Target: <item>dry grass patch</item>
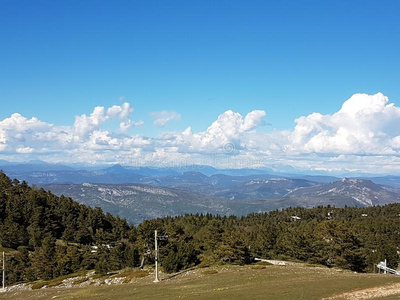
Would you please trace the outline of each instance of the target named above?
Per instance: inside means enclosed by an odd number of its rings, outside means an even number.
[[[266,266],[264,265],[253,265],[252,264],[251,269],[258,270],[266,269]]]
[[[78,285],[84,282],[88,281],[88,278],[84,277],[76,280],[74,280],[72,284],[74,285]]]
[[[32,285],[32,289],[39,289],[43,287],[43,286],[50,287],[55,287],[61,285],[65,279],[81,276],[83,276],[85,275],[85,271],[82,271],[78,272],[62,276],[58,277],[57,278],[45,281],[46,280],[41,280],[36,282]]]
[[[259,263],[258,261],[256,265],[263,266],[269,266],[274,265],[272,263],[265,261],[260,261]]]
[[[125,277],[124,283],[128,283],[132,280],[134,279],[147,277],[149,274],[149,272],[144,270],[140,270],[127,268],[127,269],[122,270],[121,272],[113,276],[116,277]]]
[[[205,270],[201,273],[204,275],[210,275],[217,274],[218,272],[217,270],[213,269],[207,269],[209,270]]]
[[[33,290],[41,289],[42,287],[46,286],[48,282],[46,281],[39,281],[37,282],[36,282],[31,286]]]

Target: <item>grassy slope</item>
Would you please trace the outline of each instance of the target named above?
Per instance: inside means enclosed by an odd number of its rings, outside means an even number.
[[[200,269],[183,273],[179,275],[156,284],[151,282],[152,278],[148,277],[142,278],[135,283],[118,285],[67,289],[55,288],[24,292],[1,294],[2,299],[94,299],[98,300],[109,299],[154,299],[158,298],[163,299],[235,299],[319,299],[341,293],[371,287],[400,282],[400,276],[371,274],[355,274],[351,272],[329,269],[322,267],[311,267],[299,264],[283,266],[267,266],[263,269],[257,269],[248,266],[242,267],[219,267],[217,274],[204,274],[205,269]]]

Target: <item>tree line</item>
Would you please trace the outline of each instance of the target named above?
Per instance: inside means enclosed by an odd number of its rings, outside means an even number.
[[[399,259],[400,235],[400,204],[394,204],[364,208],[352,208],[318,207],[310,209],[300,208],[291,208],[263,213],[251,214],[244,217],[205,215],[188,215],[147,220],[136,227],[129,224],[125,220],[107,213],[103,213],[101,209],[88,207],[63,196],[59,197],[50,192],[30,186],[27,183],[9,179],[4,173],[0,172],[0,246],[6,249],[8,270],[6,279],[8,283],[49,279],[83,270],[94,270],[102,274],[127,267],[139,267],[145,257],[145,263],[150,264],[154,263],[154,229],[168,236],[168,240],[160,241],[160,259],[163,269],[167,272],[174,272],[195,266],[207,266],[217,264],[245,264],[252,263],[256,257],[294,260],[348,269],[359,272],[373,272],[375,264],[386,258],[389,267],[397,268]]]

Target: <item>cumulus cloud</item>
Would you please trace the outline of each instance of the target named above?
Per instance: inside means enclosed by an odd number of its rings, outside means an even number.
[[[159,127],[163,127],[167,125],[167,123],[168,123],[173,120],[177,120],[181,118],[180,114],[174,111],[169,111],[163,110],[165,111],[154,112],[150,113],[154,120],[154,125]]]
[[[245,133],[247,133],[263,123],[262,119],[266,114],[266,112],[261,110],[256,110],[249,113],[244,117],[239,113],[233,112],[232,110],[228,110],[219,116],[217,120],[212,123],[204,132],[192,133],[190,126],[177,137],[178,141],[188,150],[195,152],[199,151],[202,152],[212,152],[220,150],[222,151],[226,150],[227,144],[232,145],[237,148],[241,148],[241,139]]]
[[[122,106],[115,105],[105,110],[105,108],[101,106],[95,107],[93,112],[88,116],[85,114],[75,117],[74,130],[77,135],[82,138],[87,138],[90,133],[100,128],[100,125],[106,121],[114,118],[120,120],[120,127],[121,131],[126,131],[131,128],[137,126],[143,125],[143,121],[133,122],[130,120],[130,116],[133,114],[134,110],[130,104],[126,102],[121,105]]]
[[[118,118],[122,120],[129,118],[130,116],[134,111],[134,110],[129,103],[125,102],[124,104],[120,106],[116,105],[113,106],[108,109],[107,113],[109,117],[114,117]]]
[[[75,117],[74,130],[77,135],[81,137],[85,138],[89,135],[88,134],[99,128],[101,124],[105,121],[109,119],[109,116],[105,114],[105,110],[104,107],[103,107],[97,106],[99,107],[95,107],[93,112],[88,116],[85,114],[80,115],[82,116],[77,116]]]
[[[128,103],[105,108],[101,106],[95,107],[92,113],[76,116],[73,126],[57,126],[33,118],[29,119],[17,113],[13,114],[0,122],[0,158],[13,159],[23,154],[23,157],[36,158],[53,162],[111,162],[149,164],[156,165],[207,164],[219,167],[266,167],[276,170],[286,170],[291,172],[296,170],[342,172],[379,172],[400,174],[400,109],[385,96],[380,93],[374,95],[356,94],[346,100],[337,112],[330,114],[321,114],[317,112],[297,118],[293,130],[271,130],[267,132],[256,130],[265,123],[266,112],[262,110],[254,110],[245,115],[229,110],[222,113],[204,131],[193,132],[191,126],[180,132],[168,132],[157,138],[148,137],[138,134],[133,135],[128,133],[129,128],[143,125],[143,121],[135,121],[131,119],[135,109]],[[157,126],[165,126],[169,121],[180,118],[179,113],[168,111],[151,113]],[[113,120],[119,123],[119,131],[102,130],[102,124]]]
[[[40,121],[35,117],[28,119],[18,113],[13,113],[10,117],[0,121],[0,152],[13,151],[20,150],[19,153],[26,153],[33,135],[40,134],[47,132],[52,130],[53,126],[44,122]]]
[[[67,156],[75,151],[80,152],[83,158],[83,152],[89,152],[95,149],[110,149],[117,150],[123,147],[123,143],[129,143],[129,139],[136,140],[135,136],[120,138],[117,133],[113,133],[101,130],[101,125],[105,122],[114,119],[120,121],[120,127],[121,131],[125,131],[131,127],[143,125],[142,121],[133,122],[130,118],[134,110],[129,103],[125,103],[120,106],[115,105],[107,109],[101,106],[95,107],[92,113],[88,115],[84,114],[75,117],[75,123],[71,126],[57,126],[41,121],[34,117],[29,119],[17,113],[12,114],[10,117],[0,121],[0,153],[10,156],[14,153],[23,154],[30,154],[53,155],[56,153],[62,153]]]
[[[295,128],[290,137],[291,143],[290,147],[293,151],[311,153],[358,154],[394,154],[398,151],[393,146],[397,145],[397,138],[400,134],[400,108],[389,102],[389,98],[379,93],[374,95],[360,94],[356,94],[342,104],[342,108],[337,112],[331,115],[324,115],[316,113],[301,117],[295,120],[296,124]]]
[[[134,110],[134,108],[127,102],[120,106],[115,105],[109,108],[107,112],[107,115],[111,118],[116,118],[120,120],[121,120],[120,125],[121,132],[122,131],[126,131],[134,127],[142,126],[145,123],[141,120],[136,122],[134,122],[128,118],[133,114]]]

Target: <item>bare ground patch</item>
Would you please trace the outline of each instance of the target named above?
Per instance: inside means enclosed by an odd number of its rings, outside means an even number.
[[[342,299],[351,300],[376,299],[391,296],[400,295],[400,283],[391,284],[382,286],[374,287],[360,290],[339,294],[328,298],[324,298],[324,300],[344,300]]]

